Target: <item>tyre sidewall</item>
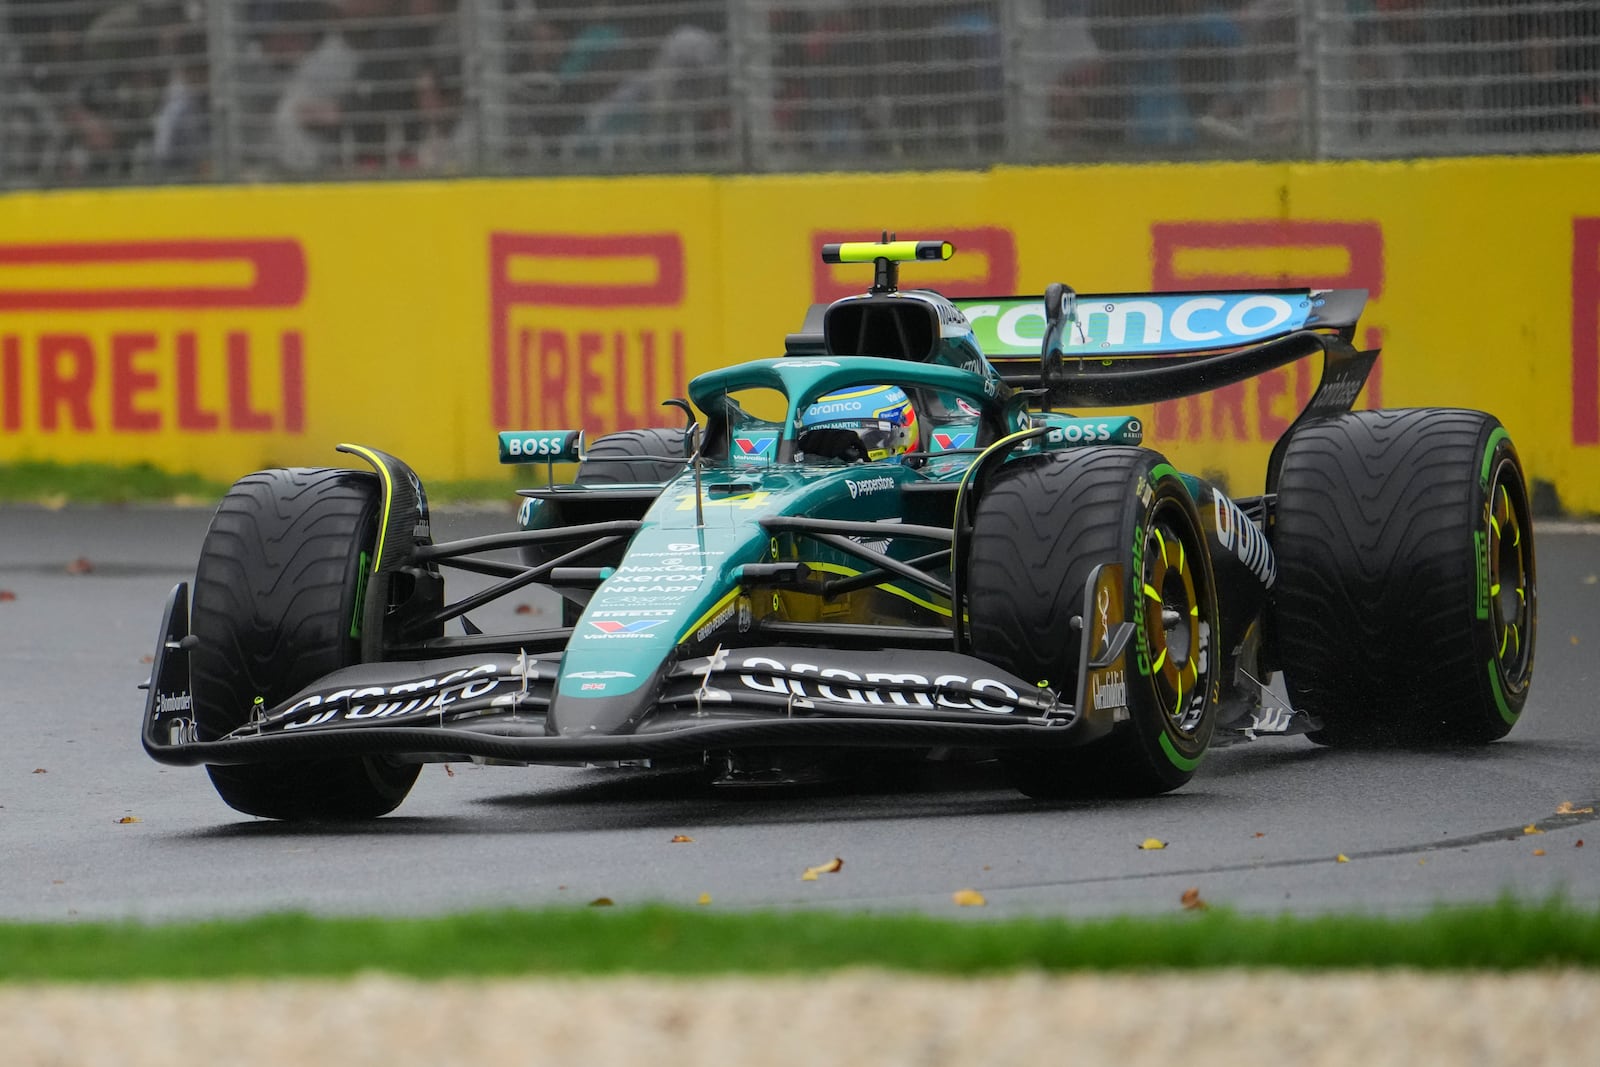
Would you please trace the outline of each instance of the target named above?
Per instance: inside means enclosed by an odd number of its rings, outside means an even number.
[[[1126,590],[1125,618],[1135,621],[1136,637],[1129,650],[1128,686],[1129,718],[1117,728],[1120,734],[1138,736],[1134,747],[1148,758],[1152,772],[1175,787],[1189,780],[1206,751],[1213,733],[1219,688],[1219,635],[1215,578],[1197,506],[1180,475],[1156,455],[1136,487],[1127,530],[1130,557]],[[1186,561],[1197,560],[1195,590],[1204,631],[1200,637],[1201,654],[1206,658],[1194,691],[1183,694],[1179,707],[1185,712],[1176,720],[1167,707],[1149,658],[1139,642],[1151,601],[1144,588],[1141,566],[1152,524],[1186,522],[1187,530],[1177,531],[1185,540]]]
[[[1526,556],[1527,612],[1526,634],[1519,636],[1527,648],[1526,659],[1519,669],[1508,670],[1502,661],[1495,623],[1480,612],[1483,600],[1489,599],[1489,615],[1495,611],[1490,594],[1487,555],[1474,543],[1479,602],[1473,605],[1472,630],[1475,662],[1485,665],[1494,708],[1505,728],[1486,715],[1484,733],[1492,739],[1508,733],[1520,717],[1527,698],[1532,677],[1537,621],[1537,589],[1533,533],[1526,480],[1514,444],[1499,422],[1491,419],[1484,425],[1481,466],[1474,495],[1472,520],[1475,536],[1487,541],[1491,513],[1502,486],[1510,496],[1524,527],[1519,533],[1528,540]]]

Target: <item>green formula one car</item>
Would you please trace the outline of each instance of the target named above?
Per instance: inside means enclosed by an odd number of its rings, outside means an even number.
[[[1296,732],[1330,745],[1487,743],[1513,727],[1528,695],[1535,634],[1535,560],[1526,481],[1508,434],[1490,414],[1450,409],[1350,411],[1378,353],[1351,345],[1365,292],[1312,290],[1084,295],[1057,283],[1043,295],[954,300],[896,284],[900,261],[949,258],[948,242],[882,241],[825,246],[823,258],[874,270],[870,291],[811,309],[782,354],[702,374],[689,384],[684,427],[616,432],[587,445],[579,429],[501,432],[505,463],[578,463],[573,484],[526,489],[517,531],[436,544],[421,480],[399,459],[366,446],[339,447],[372,469],[270,469],[240,479],[215,512],[193,582],[171,592],[148,687],[142,742],[162,763],[205,764],[222,799],[242,812],[284,819],[380,816],[401,802],[424,762],[696,764],[723,783],[791,782],[866,757],[960,753],[997,757],[1028,796],[1154,795],[1186,784],[1213,743]],[[1262,494],[1235,500],[1143,445],[1140,419],[1116,409],[1192,394],[1318,355],[1323,373],[1305,408],[1272,451]],[[563,626],[522,632],[483,633],[468,617],[484,603],[537,583],[561,594]],[[481,589],[449,600],[443,570],[474,571]],[[1282,670],[1288,701],[1265,687]]]

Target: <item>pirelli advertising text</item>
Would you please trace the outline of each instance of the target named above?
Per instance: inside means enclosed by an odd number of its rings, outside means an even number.
[[[1463,405],[1496,412],[1516,437],[1531,477],[1552,484],[1568,508],[1600,511],[1600,213],[1588,191],[1600,184],[1600,157],[1381,164],[1229,164],[1161,167],[1007,168],[982,173],[548,180],[8,194],[0,197],[0,460],[144,462],[229,480],[264,465],[334,463],[333,443],[358,439],[405,457],[427,480],[498,476],[498,431],[584,427],[589,440],[617,428],[675,424],[679,416],[658,406],[697,373],[728,362],[777,354],[809,304],[866,288],[868,269],[820,262],[821,243],[874,237],[882,229],[956,244],[952,262],[906,264],[900,281],[966,297],[1036,292],[1058,279],[1085,293],[1299,286],[1367,288],[1371,296],[1357,341],[1386,351],[1357,406]],[[1189,470],[1224,472],[1235,493],[1257,492],[1267,452],[1310,394],[1316,369],[1301,363],[1203,396],[1140,410],[1149,443]]]

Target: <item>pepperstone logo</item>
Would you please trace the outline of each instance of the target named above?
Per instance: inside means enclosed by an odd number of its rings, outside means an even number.
[[[681,235],[675,232],[598,235],[494,232],[489,237],[490,313],[490,412],[496,425],[581,425],[597,436],[614,430],[657,425],[657,404],[662,397],[684,395],[686,379],[685,253]]]
[[[307,265],[303,245],[294,238],[238,238],[32,244],[0,242],[0,430],[10,433],[152,433],[171,429],[194,434],[303,432],[305,421],[305,341],[300,328],[268,327],[261,314],[300,307],[307,291]]]

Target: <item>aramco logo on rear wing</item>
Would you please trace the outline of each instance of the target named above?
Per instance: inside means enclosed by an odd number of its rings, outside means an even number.
[[[305,351],[302,331],[281,313],[301,306],[307,286],[306,257],[301,243],[291,237],[50,243],[0,243],[0,430],[9,433],[151,433],[174,429],[194,433],[301,433],[305,423]]]
[[[662,399],[683,396],[687,376],[685,334],[685,256],[682,238],[675,232],[601,235],[496,232],[490,235],[490,409],[495,425],[583,426],[594,436],[617,429],[661,425],[665,417],[657,405]]]

